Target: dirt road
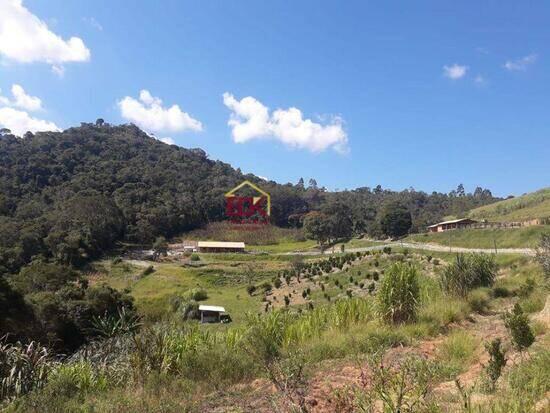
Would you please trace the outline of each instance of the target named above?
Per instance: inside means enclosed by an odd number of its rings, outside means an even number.
[[[495,249],[475,248],[451,247],[435,244],[422,243],[404,242],[389,242],[374,246],[351,248],[346,248],[344,252],[360,252],[380,250],[386,247],[399,247],[440,252],[463,253],[475,252],[476,253],[487,253],[508,254],[519,254],[533,256],[537,253],[534,249],[524,248],[500,248],[495,251]],[[324,253],[319,250],[301,251],[282,253],[278,255],[329,255],[335,253],[340,253],[340,248],[329,248]]]

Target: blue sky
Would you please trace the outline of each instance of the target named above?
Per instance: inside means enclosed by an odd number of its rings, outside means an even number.
[[[489,188],[497,195],[519,194],[550,185],[550,4],[541,2],[464,1],[371,2],[361,1],[112,1],[0,0],[0,123],[13,122],[25,115],[62,129],[101,117],[112,123],[136,122],[160,138],[170,138],[179,146],[204,148],[213,159],[220,159],[249,172],[285,183],[314,177],[319,184],[334,189],[381,185],[396,190],[410,188],[448,192],[462,182],[471,192],[477,185]],[[48,27],[39,31],[14,35],[13,26],[32,18]],[[24,94],[15,96],[12,85],[23,87]],[[34,104],[26,98],[40,98],[39,109]],[[19,35],[33,40],[26,47]],[[79,38],[82,43],[68,43],[72,36]],[[173,105],[179,106],[177,114],[167,110]],[[150,92],[139,100],[141,90]]]

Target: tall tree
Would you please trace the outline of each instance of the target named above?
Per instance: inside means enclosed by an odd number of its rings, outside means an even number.
[[[386,205],[381,212],[380,221],[381,230],[388,236],[393,237],[398,237],[407,234],[412,225],[412,221],[411,214],[405,206],[397,202],[393,202]]]

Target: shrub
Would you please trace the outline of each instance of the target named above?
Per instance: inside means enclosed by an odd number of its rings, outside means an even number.
[[[273,280],[273,284],[275,288],[280,288],[282,286],[282,282],[280,278],[278,277]]]
[[[197,254],[193,254],[190,256],[190,260],[196,262],[196,261],[200,261],[200,256]]]
[[[519,351],[523,351],[532,345],[535,339],[533,332],[529,324],[529,321],[527,317],[523,312],[520,305],[516,303],[512,311],[505,314],[504,319],[505,325],[511,336],[514,347]]]
[[[537,259],[541,265],[544,273],[547,278],[550,277],[550,233],[542,234],[537,251]]]
[[[507,361],[505,357],[505,352],[501,348],[501,338],[497,338],[488,343],[485,344],[486,351],[489,353],[490,358],[487,365],[483,367],[489,381],[489,390],[494,391],[496,384]]]
[[[420,293],[418,281],[418,272],[416,268],[408,264],[399,263],[395,263],[388,269],[379,289],[377,297],[377,302],[379,315],[387,322],[398,323],[412,321],[416,319]]]
[[[154,267],[151,265],[147,267],[141,272],[141,276],[144,277],[151,274],[156,271],[155,270]]]
[[[199,301],[203,301],[207,299],[208,297],[207,291],[201,288],[193,288],[192,290],[188,291],[185,295],[185,297],[189,300]]]
[[[497,266],[494,257],[486,254],[458,254],[454,262],[445,268],[440,278],[442,289],[451,294],[464,297],[473,289],[479,287],[490,287],[493,283],[496,276]]]
[[[0,341],[0,401],[9,400],[27,393],[34,389],[42,387],[46,382],[48,376],[54,365],[47,349],[36,342],[31,342],[26,345],[19,343],[13,344],[6,342],[4,339]]]
[[[248,294],[251,295],[256,291],[256,286],[254,285],[248,285],[246,289]]]
[[[477,289],[470,292],[467,297],[467,300],[470,307],[474,312],[481,313],[486,312],[490,299],[488,291],[484,289]]]
[[[509,297],[513,294],[505,287],[494,287],[492,291],[492,294],[494,298],[504,298]]]
[[[139,317],[131,310],[127,310],[124,306],[118,310],[118,314],[114,315],[108,315],[92,318],[92,331],[102,337],[108,338],[129,333],[137,330],[141,324]]]
[[[267,282],[265,282],[260,285],[261,289],[265,292],[271,291],[273,287],[271,283]]]
[[[529,297],[534,290],[536,285],[535,281],[531,278],[527,278],[524,283],[519,286],[517,293],[519,297],[525,298]]]

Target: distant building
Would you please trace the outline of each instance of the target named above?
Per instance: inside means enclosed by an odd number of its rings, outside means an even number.
[[[474,224],[478,222],[468,218],[462,218],[464,219],[459,219],[446,221],[435,224],[428,226],[428,232],[442,232],[450,230],[467,228]]]
[[[229,319],[224,307],[219,306],[203,305],[199,305],[200,321],[202,323],[219,323],[225,320]]]
[[[219,253],[222,252],[232,252],[237,253],[245,251],[245,242],[229,242],[207,241],[199,241],[197,247],[198,251],[201,252]]]
[[[198,243],[197,241],[189,240],[185,240],[180,243],[174,244],[169,244],[169,252],[173,254],[176,254],[188,252],[197,252],[198,250]]]

